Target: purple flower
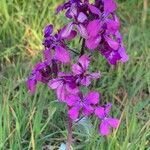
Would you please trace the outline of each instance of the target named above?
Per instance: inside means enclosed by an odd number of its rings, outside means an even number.
[[[53,49],[48,48],[44,50],[43,55],[44,53],[44,58],[47,63],[51,63],[52,60],[57,61],[64,64],[69,64],[71,60],[71,56],[67,48],[63,46],[59,45],[57,45],[53,47]]]
[[[56,90],[56,92],[58,100],[63,101],[67,100],[66,99],[66,95],[71,94],[69,93],[73,94],[77,94],[79,91],[78,87],[75,82],[75,77],[68,73],[59,72],[58,77],[49,81],[48,86],[52,89]]]
[[[66,39],[71,36],[72,38],[70,39],[73,39],[76,35],[75,29],[77,29],[80,34],[83,38],[86,38],[87,37],[86,26],[87,16],[84,12],[80,11],[79,10],[79,5],[75,4],[77,2],[71,2],[70,6],[66,13],[67,17],[71,19],[73,18],[73,21],[72,21],[65,26],[61,31],[60,33],[60,37]],[[78,0],[77,4],[79,2]],[[74,35],[73,33],[74,31]]]
[[[111,107],[111,104],[108,104],[103,107],[98,107],[95,109],[95,113],[101,121],[100,125],[99,126],[99,131],[101,135],[106,135],[110,134],[110,129],[112,128],[116,128],[118,127],[120,123],[118,119],[110,117],[109,116],[110,111]]]
[[[81,92],[77,95],[68,95],[66,98],[66,102],[67,104],[70,108],[68,112],[69,115],[71,119],[75,120],[79,117],[79,113],[82,112],[83,115],[87,116],[91,115],[94,111],[95,106],[97,105],[99,101],[99,97],[100,97],[98,92],[90,91],[92,92],[87,93],[84,97]]]
[[[51,79],[53,74],[55,71],[50,66],[50,65],[44,62],[39,62],[41,63],[36,64],[35,68],[33,70],[31,75],[28,79],[27,82],[27,86],[30,92],[33,93],[35,92],[36,88],[37,82],[41,82],[46,84]]]
[[[87,55],[83,55],[79,58],[78,63],[79,64],[73,64],[72,67],[72,71],[77,78],[77,83],[78,83],[85,86],[89,86],[91,83],[91,79],[98,79],[100,77],[100,73],[89,73],[88,71],[90,60],[90,59]]]
[[[31,75],[28,80],[27,83],[28,88],[31,93],[35,93],[37,82],[47,84],[49,88],[53,89],[56,93],[58,100],[67,104],[69,109],[68,112],[69,117],[73,120],[79,119],[80,115],[89,116],[95,114],[99,118],[100,122],[99,129],[99,134],[106,135],[110,134],[112,128],[117,128],[121,122],[118,119],[110,117],[109,112],[110,114],[111,104],[108,104],[103,106],[99,106],[99,102],[100,94],[94,91],[90,91],[84,95],[82,87],[87,88],[91,83],[93,79],[97,79],[100,77],[100,73],[96,72],[91,72],[90,74],[89,68],[90,62],[90,58],[83,49],[85,49],[85,45],[92,52],[98,50],[101,55],[105,57],[108,62],[112,65],[116,65],[118,61],[125,63],[129,58],[126,52],[125,47],[123,43],[123,39],[119,31],[120,26],[120,22],[115,13],[117,6],[115,0],[95,0],[95,3],[92,3],[88,0],[68,0],[67,2],[59,6],[56,11],[58,13],[65,10],[65,15],[69,20],[68,24],[63,27],[54,33],[53,25],[50,24],[45,27],[43,31],[44,38],[43,42],[44,48],[43,54],[44,58],[44,61],[37,64],[34,68]],[[82,41],[81,52],[74,51],[74,48],[69,48],[68,44],[74,39],[79,34],[79,45]],[[73,52],[80,57],[78,59],[75,64],[70,63],[75,60],[71,58],[69,50]],[[61,71],[66,71],[70,70],[72,72],[66,73]]]

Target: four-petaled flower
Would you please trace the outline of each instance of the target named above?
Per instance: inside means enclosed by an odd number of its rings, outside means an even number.
[[[118,127],[120,122],[119,120],[115,118],[109,117],[110,110],[111,108],[111,104],[109,103],[107,104],[103,107],[97,107],[95,111],[96,116],[98,116],[98,117],[101,121],[100,125],[99,126],[99,131],[101,135],[106,135],[110,134],[110,129],[112,128],[116,128]]]
[[[37,82],[41,82],[46,84],[51,79],[53,74],[56,70],[54,69],[57,69],[51,66],[45,62],[41,62],[37,64],[36,63],[34,70],[33,68],[31,76],[28,78],[27,82],[27,86],[29,90],[31,93],[35,93]]]
[[[100,96],[98,92],[90,91],[92,92],[87,93],[84,97],[82,93],[80,93],[77,95],[68,95],[66,98],[66,102],[70,109],[69,109],[68,113],[71,119],[75,120],[78,119],[80,111],[83,115],[87,116],[91,115],[94,111],[94,109],[98,103],[99,102],[99,98]]]
[[[78,87],[75,82],[75,77],[68,73],[59,72],[58,74],[58,78],[53,79],[49,81],[48,86],[52,89],[56,90],[58,100],[63,101],[65,102],[66,98],[67,95],[70,94],[77,94],[79,91]]]
[[[77,78],[76,82],[79,84],[86,86],[89,86],[91,83],[91,79],[98,79],[100,77],[100,73],[89,73],[88,70],[90,62],[90,58],[86,55],[82,55],[79,59],[77,64],[73,64],[72,67],[72,71]]]

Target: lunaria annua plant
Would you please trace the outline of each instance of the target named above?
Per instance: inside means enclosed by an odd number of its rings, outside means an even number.
[[[91,116],[95,115],[100,120],[99,129],[99,133],[104,136],[110,134],[111,129],[119,127],[119,119],[113,118],[109,115],[111,107],[111,104],[109,103],[103,106],[99,104],[101,97],[99,92],[89,89],[88,93],[83,93],[83,87],[88,89],[90,84],[91,86],[92,80],[96,80],[102,76],[99,72],[90,72],[89,70],[92,59],[92,55],[96,52],[102,55],[107,60],[110,65],[116,65],[118,61],[125,63],[128,59],[125,48],[123,44],[122,37],[119,31],[120,25],[119,20],[115,13],[117,6],[115,0],[97,0],[93,3],[91,3],[87,0],[70,0],[65,3],[59,6],[56,11],[58,15],[61,11],[65,11],[65,16],[68,20],[68,24],[63,27],[56,33],[54,33],[53,25],[47,25],[44,30],[44,37],[43,44],[45,48],[43,52],[43,61],[36,64],[27,82],[28,89],[31,93],[35,92],[37,83],[41,82],[48,85],[48,87],[56,92],[57,98],[60,102],[66,103],[68,110],[68,131],[67,148],[68,150],[71,148],[72,136],[72,125],[73,121],[78,120],[82,116]],[[69,47],[68,43],[76,38],[80,39],[81,47],[80,51],[73,49]],[[70,71],[65,72],[64,69],[64,65]],[[77,61],[74,63],[72,62]]]

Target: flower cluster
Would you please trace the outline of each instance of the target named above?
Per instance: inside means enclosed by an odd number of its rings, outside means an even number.
[[[110,128],[117,128],[119,124],[119,120],[109,116],[111,107],[111,104],[109,103],[103,106],[99,105],[100,96],[99,92],[95,91],[90,91],[85,94],[82,89],[87,88],[91,85],[93,80],[99,79],[102,75],[98,72],[90,72],[90,62],[92,61],[92,57],[91,53],[97,51],[104,57],[105,57],[109,64],[116,65],[118,61],[125,62],[128,60],[128,56],[126,53],[121,34],[120,35],[119,29],[120,25],[119,20],[115,13],[117,6],[116,2],[113,0],[97,0],[93,3],[90,3],[89,0],[69,0],[69,1],[59,6],[56,11],[59,13],[62,11],[65,11],[65,16],[70,22],[55,33],[54,32],[53,25],[47,25],[44,30],[44,38],[43,43],[44,47],[43,56],[43,61],[37,64],[34,68],[30,77],[27,82],[27,86],[31,93],[35,92],[37,83],[41,82],[48,85],[48,87],[56,92],[57,98],[60,102],[64,102],[69,108],[68,113],[69,117],[73,120],[79,119],[81,115],[85,116],[89,116],[94,115],[99,118],[100,122],[99,131],[101,135],[108,135],[110,132]],[[68,45],[69,41],[71,41],[78,36],[82,42],[81,47],[81,51],[77,52],[78,56],[76,57],[72,57],[71,50]],[[67,71],[64,71],[64,68],[67,68]],[[90,55],[88,54],[90,51]],[[76,61],[76,63],[72,62]]]

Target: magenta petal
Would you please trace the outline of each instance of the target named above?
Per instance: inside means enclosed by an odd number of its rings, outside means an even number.
[[[86,28],[81,24],[80,24],[76,26],[78,27],[77,28],[80,34],[83,38],[87,38],[88,37]]]
[[[70,16],[73,17],[73,18],[77,16],[78,11],[76,5],[71,5],[69,12],[70,12]]]
[[[88,35],[91,39],[91,37],[96,37],[98,34],[101,28],[101,24],[99,19],[95,20],[94,20],[88,23],[90,24],[87,25],[87,29]]]
[[[93,14],[100,15],[101,13],[99,9],[93,5],[89,4],[88,5],[88,6],[90,10]]]
[[[104,120],[103,119],[99,127],[99,131],[101,135],[105,136],[110,134],[109,124]]]
[[[79,75],[83,73],[83,69],[77,64],[73,64],[72,67],[72,71],[75,75]]]
[[[121,57],[121,62],[124,63],[128,61],[129,59],[129,57],[126,52],[124,47],[121,47],[118,52],[119,52],[119,53]]]
[[[92,114],[94,110],[92,106],[88,105],[86,105],[84,106],[82,111],[83,115],[88,116]]]
[[[107,116],[110,112],[112,105],[111,103],[107,103],[105,106],[105,113]]]
[[[42,81],[43,76],[42,75],[38,70],[35,75],[35,79],[38,81]]]
[[[90,38],[86,40],[86,45],[89,49],[93,50],[97,48],[100,43],[101,39],[101,37],[99,35],[98,37]]]
[[[103,119],[105,116],[105,108],[103,107],[97,107],[95,110],[95,115],[99,117],[101,119]]]
[[[117,128],[119,125],[120,121],[118,119],[114,118],[107,118],[106,120],[109,125],[114,128]]]
[[[71,40],[75,38],[77,34],[78,33],[74,30],[72,30],[70,34],[71,35],[69,35],[64,39],[68,40]]]
[[[77,107],[72,107],[68,112],[69,117],[73,120],[79,119],[78,118],[79,114],[79,110],[81,110]]]
[[[62,82],[62,81],[58,79],[53,79],[49,81],[48,86],[52,89],[57,89],[60,84],[61,86]]]
[[[47,49],[43,51],[43,53],[45,61],[49,63],[50,64],[52,59],[51,52],[49,49]]]
[[[65,86],[63,85],[59,85],[57,89],[56,90],[58,100],[63,101],[67,100],[66,99],[66,95]]]
[[[70,35],[73,28],[73,23],[72,22],[70,23],[63,28],[60,32],[61,39],[62,38],[68,38]]]
[[[67,95],[66,98],[66,102],[68,106],[74,106],[77,102],[78,104],[78,102],[80,99],[81,98],[77,95]]]
[[[113,1],[115,0],[103,0],[104,2],[104,9],[105,13],[111,13],[115,11],[117,7],[117,4]]]
[[[105,36],[105,39],[110,47],[115,50],[118,50],[119,46],[119,43],[110,38],[111,37]]]
[[[44,28],[44,37],[46,37],[50,36],[53,31],[53,25],[50,24],[48,25]]]
[[[94,92],[89,92],[86,96],[86,98],[85,98],[88,104],[95,104],[93,105],[98,104],[99,100],[99,92],[96,92],[92,91]]]
[[[60,46],[58,46],[55,48],[55,52],[54,59],[55,59],[63,63],[69,63],[71,58],[70,59],[70,54],[67,50]]]
[[[88,69],[90,61],[90,60],[89,56],[85,55],[82,55],[79,59],[78,61],[81,65],[84,71]]]
[[[80,12],[77,19],[78,19],[79,22],[82,23],[87,19],[87,16],[82,12]]]
[[[107,30],[113,34],[119,30],[119,26],[120,26],[119,22],[109,19],[108,19],[106,23],[107,25]]]
[[[37,81],[35,79],[31,78],[30,77],[27,81],[27,87],[28,89],[32,94],[35,93]]]
[[[87,76],[83,77],[83,79],[81,80],[81,84],[87,87],[91,84],[91,78],[88,76]]]

